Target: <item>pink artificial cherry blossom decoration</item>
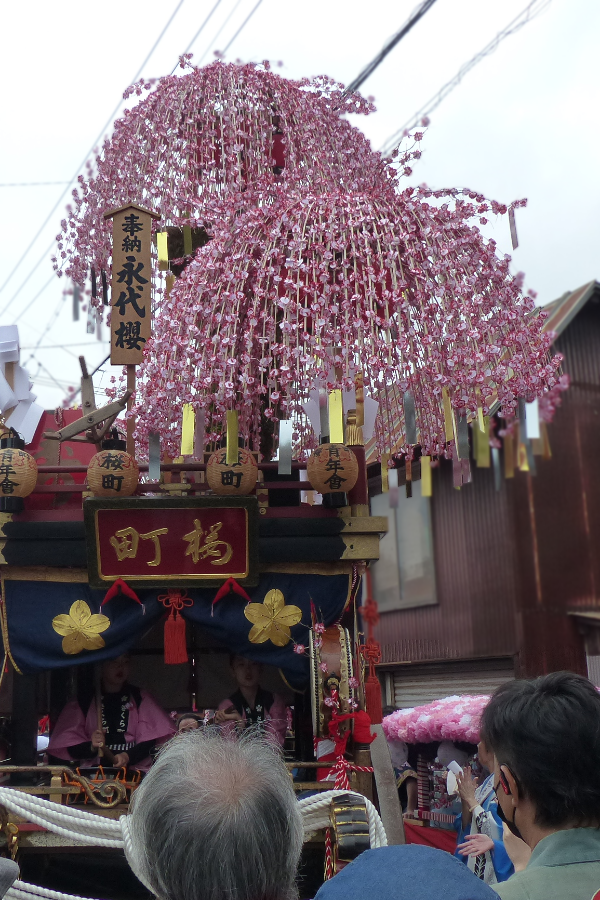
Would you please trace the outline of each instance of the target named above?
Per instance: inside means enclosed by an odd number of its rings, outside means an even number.
[[[235,214],[226,203],[212,241],[201,250],[175,285],[156,325],[140,373],[138,436],[158,430],[175,452],[179,441],[182,403],[204,410],[207,441],[220,439],[226,409],[238,409],[240,433],[257,450],[263,419],[293,418],[297,456],[315,446],[315,437],[304,418],[302,406],[314,384],[351,390],[356,370],[363,373],[367,389],[380,405],[375,437],[379,452],[412,452],[405,435],[403,401],[405,391],[413,394],[421,451],[437,456],[446,454],[442,395],[446,387],[455,411],[471,419],[480,407],[485,415],[496,401],[509,413],[519,396],[530,400],[555,386],[560,357],[549,358],[550,336],[542,332],[544,315],[521,290],[522,279],[509,274],[509,259],[496,256],[494,241],[486,241],[473,223],[491,206],[493,213],[507,209],[473,196],[410,187],[400,194],[383,185],[377,191],[294,195],[276,188],[262,194],[262,203]]]
[[[184,60],[187,73],[134,84],[124,94],[148,95],[116,121],[112,136],[105,141],[94,170],[89,165],[87,178],[81,175],[58,240],[58,260],[54,266],[83,287],[91,269],[110,271],[111,251],[111,223],[103,219],[103,213],[131,201],[162,212],[162,219],[153,227],[182,226],[201,227],[216,221],[215,201],[245,192],[251,185],[280,183],[318,192],[332,190],[363,191],[396,177],[379,154],[372,151],[366,137],[342,117],[348,113],[369,113],[374,107],[357,94],[344,97],[341,86],[325,76],[293,82],[270,71],[269,63],[236,65],[218,61],[197,69]]]
[[[479,731],[481,715],[490,698],[489,695],[453,695],[419,707],[398,710],[383,719],[383,730],[388,740],[400,740],[410,744],[436,742],[445,740],[475,743],[479,742]]]

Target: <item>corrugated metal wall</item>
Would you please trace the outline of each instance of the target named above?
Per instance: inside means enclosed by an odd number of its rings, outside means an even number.
[[[451,463],[443,463],[433,474],[432,518],[438,603],[434,606],[382,613],[376,636],[382,643],[383,663],[467,658],[477,656],[509,656],[516,652],[514,559],[506,486],[497,494],[494,489],[492,470],[474,468],[473,483],[458,491],[453,487]]]
[[[600,445],[600,303],[595,295],[554,344],[565,356],[563,367],[573,382],[548,432],[553,455],[550,461],[539,460],[537,478],[517,471],[513,480],[503,482],[500,493],[494,491],[492,470],[473,468],[473,483],[458,492],[453,488],[451,465],[445,463],[434,472],[432,510],[438,606],[382,613],[377,633],[385,664],[510,656],[518,653],[518,673],[528,676],[564,668],[586,673],[585,653],[578,624],[566,613],[569,608],[600,608],[600,466],[597,459]]]
[[[597,460],[600,443],[600,303],[593,297],[554,344],[564,355],[563,369],[571,376],[571,387],[563,396],[563,403],[549,429],[553,460],[539,463],[537,478],[515,478],[512,494],[515,527],[519,537],[517,548],[518,609],[522,637],[521,673],[531,675],[560,669],[587,672],[581,628],[567,610],[600,608],[600,467]]]

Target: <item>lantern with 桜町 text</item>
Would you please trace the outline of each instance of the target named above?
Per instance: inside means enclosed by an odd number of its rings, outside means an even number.
[[[248,495],[255,488],[258,472],[258,468],[255,458],[249,450],[242,448],[238,448],[237,461],[232,464],[227,464],[227,452],[224,447],[211,455],[207,463],[206,474],[208,485],[214,493],[220,495],[243,496]]]
[[[126,442],[121,440],[111,440],[103,442],[103,449],[92,457],[87,469],[87,480],[90,491],[96,496],[107,497],[129,497],[136,491],[139,479],[139,470],[136,460],[126,452]]]

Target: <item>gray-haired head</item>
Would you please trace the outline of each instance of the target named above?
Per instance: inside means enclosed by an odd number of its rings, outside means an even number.
[[[295,878],[303,840],[302,819],[287,770],[277,749],[249,729],[236,741],[214,729],[203,729],[176,736],[165,748],[134,795],[129,820],[129,830],[137,874],[160,900],[291,900],[297,896]]]

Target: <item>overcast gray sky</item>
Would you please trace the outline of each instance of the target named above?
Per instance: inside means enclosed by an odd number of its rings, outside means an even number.
[[[600,143],[597,36],[600,32],[600,4],[595,0],[552,0],[548,8],[475,68],[434,113],[412,181],[437,186],[469,186],[503,202],[527,196],[529,208],[516,211],[520,245],[513,255],[514,269],[526,272],[526,285],[537,290],[542,304],[600,275],[598,256],[598,201],[600,178],[597,156]],[[3,87],[0,183],[58,182],[70,179],[166,23],[179,0],[146,0],[142,3],[32,0],[29,4],[9,4],[3,10],[3,50],[0,66]],[[348,84],[409,16],[417,0],[264,0],[229,50],[227,59],[284,61],[281,75],[297,77],[326,73]],[[378,112],[367,118],[356,118],[376,149],[526,5],[528,0],[440,0],[363,86],[363,93],[375,97]],[[72,323],[70,301],[63,301],[64,280],[53,278],[48,246],[59,230],[66,198],[0,295],[0,323],[9,325],[19,317],[23,361],[34,376],[39,400],[49,408],[61,403],[68,385],[79,383],[78,353],[84,352],[91,369],[108,353],[107,345],[86,334],[85,317]],[[64,189],[61,185],[1,188],[0,282],[1,286]],[[141,76],[158,76],[169,72],[214,5],[215,0],[185,0]],[[223,49],[255,5],[256,0],[223,0],[192,49],[196,60],[211,61],[214,49]],[[489,227],[502,252],[511,252],[507,218]]]

